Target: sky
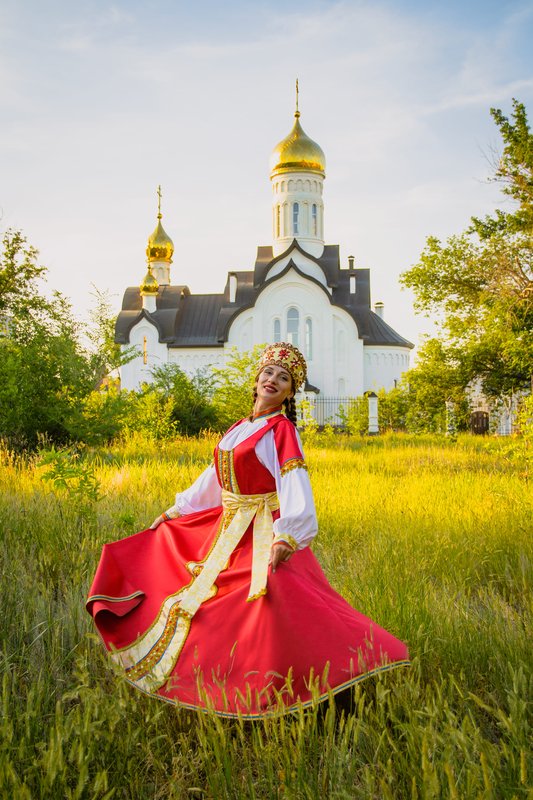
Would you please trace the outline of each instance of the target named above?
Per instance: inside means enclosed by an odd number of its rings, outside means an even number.
[[[271,243],[271,193],[268,169],[269,153],[293,126],[295,79],[299,78],[301,126],[324,149],[327,164],[324,194],[325,242],[340,245],[342,265],[354,254],[356,267],[371,269],[372,302],[384,301],[386,322],[416,345],[432,325],[413,311],[413,295],[400,287],[399,276],[419,259],[428,235],[443,239],[467,229],[471,215],[481,216],[509,203],[489,177],[502,144],[489,108],[512,112],[512,97],[525,104],[531,118],[533,88],[533,4],[520,0],[441,2],[410,0],[224,0],[121,0],[111,3],[94,0],[0,0],[0,230],[21,229],[48,269],[48,286],[67,294],[81,319],[94,303],[94,287],[107,292],[118,312],[126,286],[139,284],[146,271],[145,247],[157,220],[157,186],[161,183],[163,223],[175,246],[170,282],[188,285],[193,293],[222,293],[228,271],[253,269],[257,246]]]

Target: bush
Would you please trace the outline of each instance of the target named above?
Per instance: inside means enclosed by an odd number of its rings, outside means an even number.
[[[220,430],[225,430],[236,421],[250,414],[253,406],[253,388],[255,377],[255,369],[260,355],[264,349],[265,345],[257,345],[251,351],[239,352],[235,347],[223,368],[214,368],[214,389],[213,402]]]

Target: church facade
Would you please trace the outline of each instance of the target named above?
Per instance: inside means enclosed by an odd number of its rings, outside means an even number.
[[[229,272],[222,294],[192,294],[186,285],[172,285],[170,271],[174,249],[172,241],[162,227],[160,205],[157,225],[147,244],[148,272],[140,285],[127,288],[116,324],[116,341],[125,347],[134,346],[138,354],[121,368],[121,386],[131,390],[150,380],[153,368],[167,364],[177,364],[188,374],[213,365],[222,366],[235,347],[240,351],[250,350],[254,345],[286,340],[302,349],[308,364],[308,390],[326,397],[356,397],[367,391],[393,388],[408,368],[411,344],[385,322],[381,302],[371,307],[370,270],[354,268],[354,258],[349,256],[347,265],[340,264],[339,245],[325,245],[323,187],[325,176],[325,157],[321,148],[306,135],[301,126],[297,108],[292,132],[273,149],[270,165],[272,192],[272,244],[258,247],[254,269]]]

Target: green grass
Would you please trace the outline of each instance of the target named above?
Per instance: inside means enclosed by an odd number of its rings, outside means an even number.
[[[143,528],[171,502],[175,491],[188,485],[209,460],[215,440],[184,440],[163,444],[137,439],[100,451],[86,450],[69,462],[72,468],[65,489],[42,479],[51,466],[3,452],[0,470],[0,653],[2,680],[2,711],[0,717],[0,798],[165,798],[250,798],[280,800],[377,798],[533,798],[530,753],[531,644],[532,496],[527,451],[519,441],[463,437],[455,442],[436,437],[386,436],[372,439],[311,435],[305,446],[321,529],[314,548],[332,584],[348,601],[409,644],[414,665],[357,686],[353,713],[345,715],[332,703],[324,708],[254,723],[225,720],[180,710],[141,695],[113,674],[83,604],[103,544]],[[86,488],[94,476],[100,484],[96,501]]]

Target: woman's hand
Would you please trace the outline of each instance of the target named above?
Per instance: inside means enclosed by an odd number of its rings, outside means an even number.
[[[149,527],[149,529],[156,529],[161,523],[165,521],[165,517],[163,515],[159,515]]]
[[[293,553],[293,549],[283,542],[278,542],[273,544],[271,550],[270,563],[272,567],[272,572],[275,572],[278,565],[282,562],[287,562]]]

